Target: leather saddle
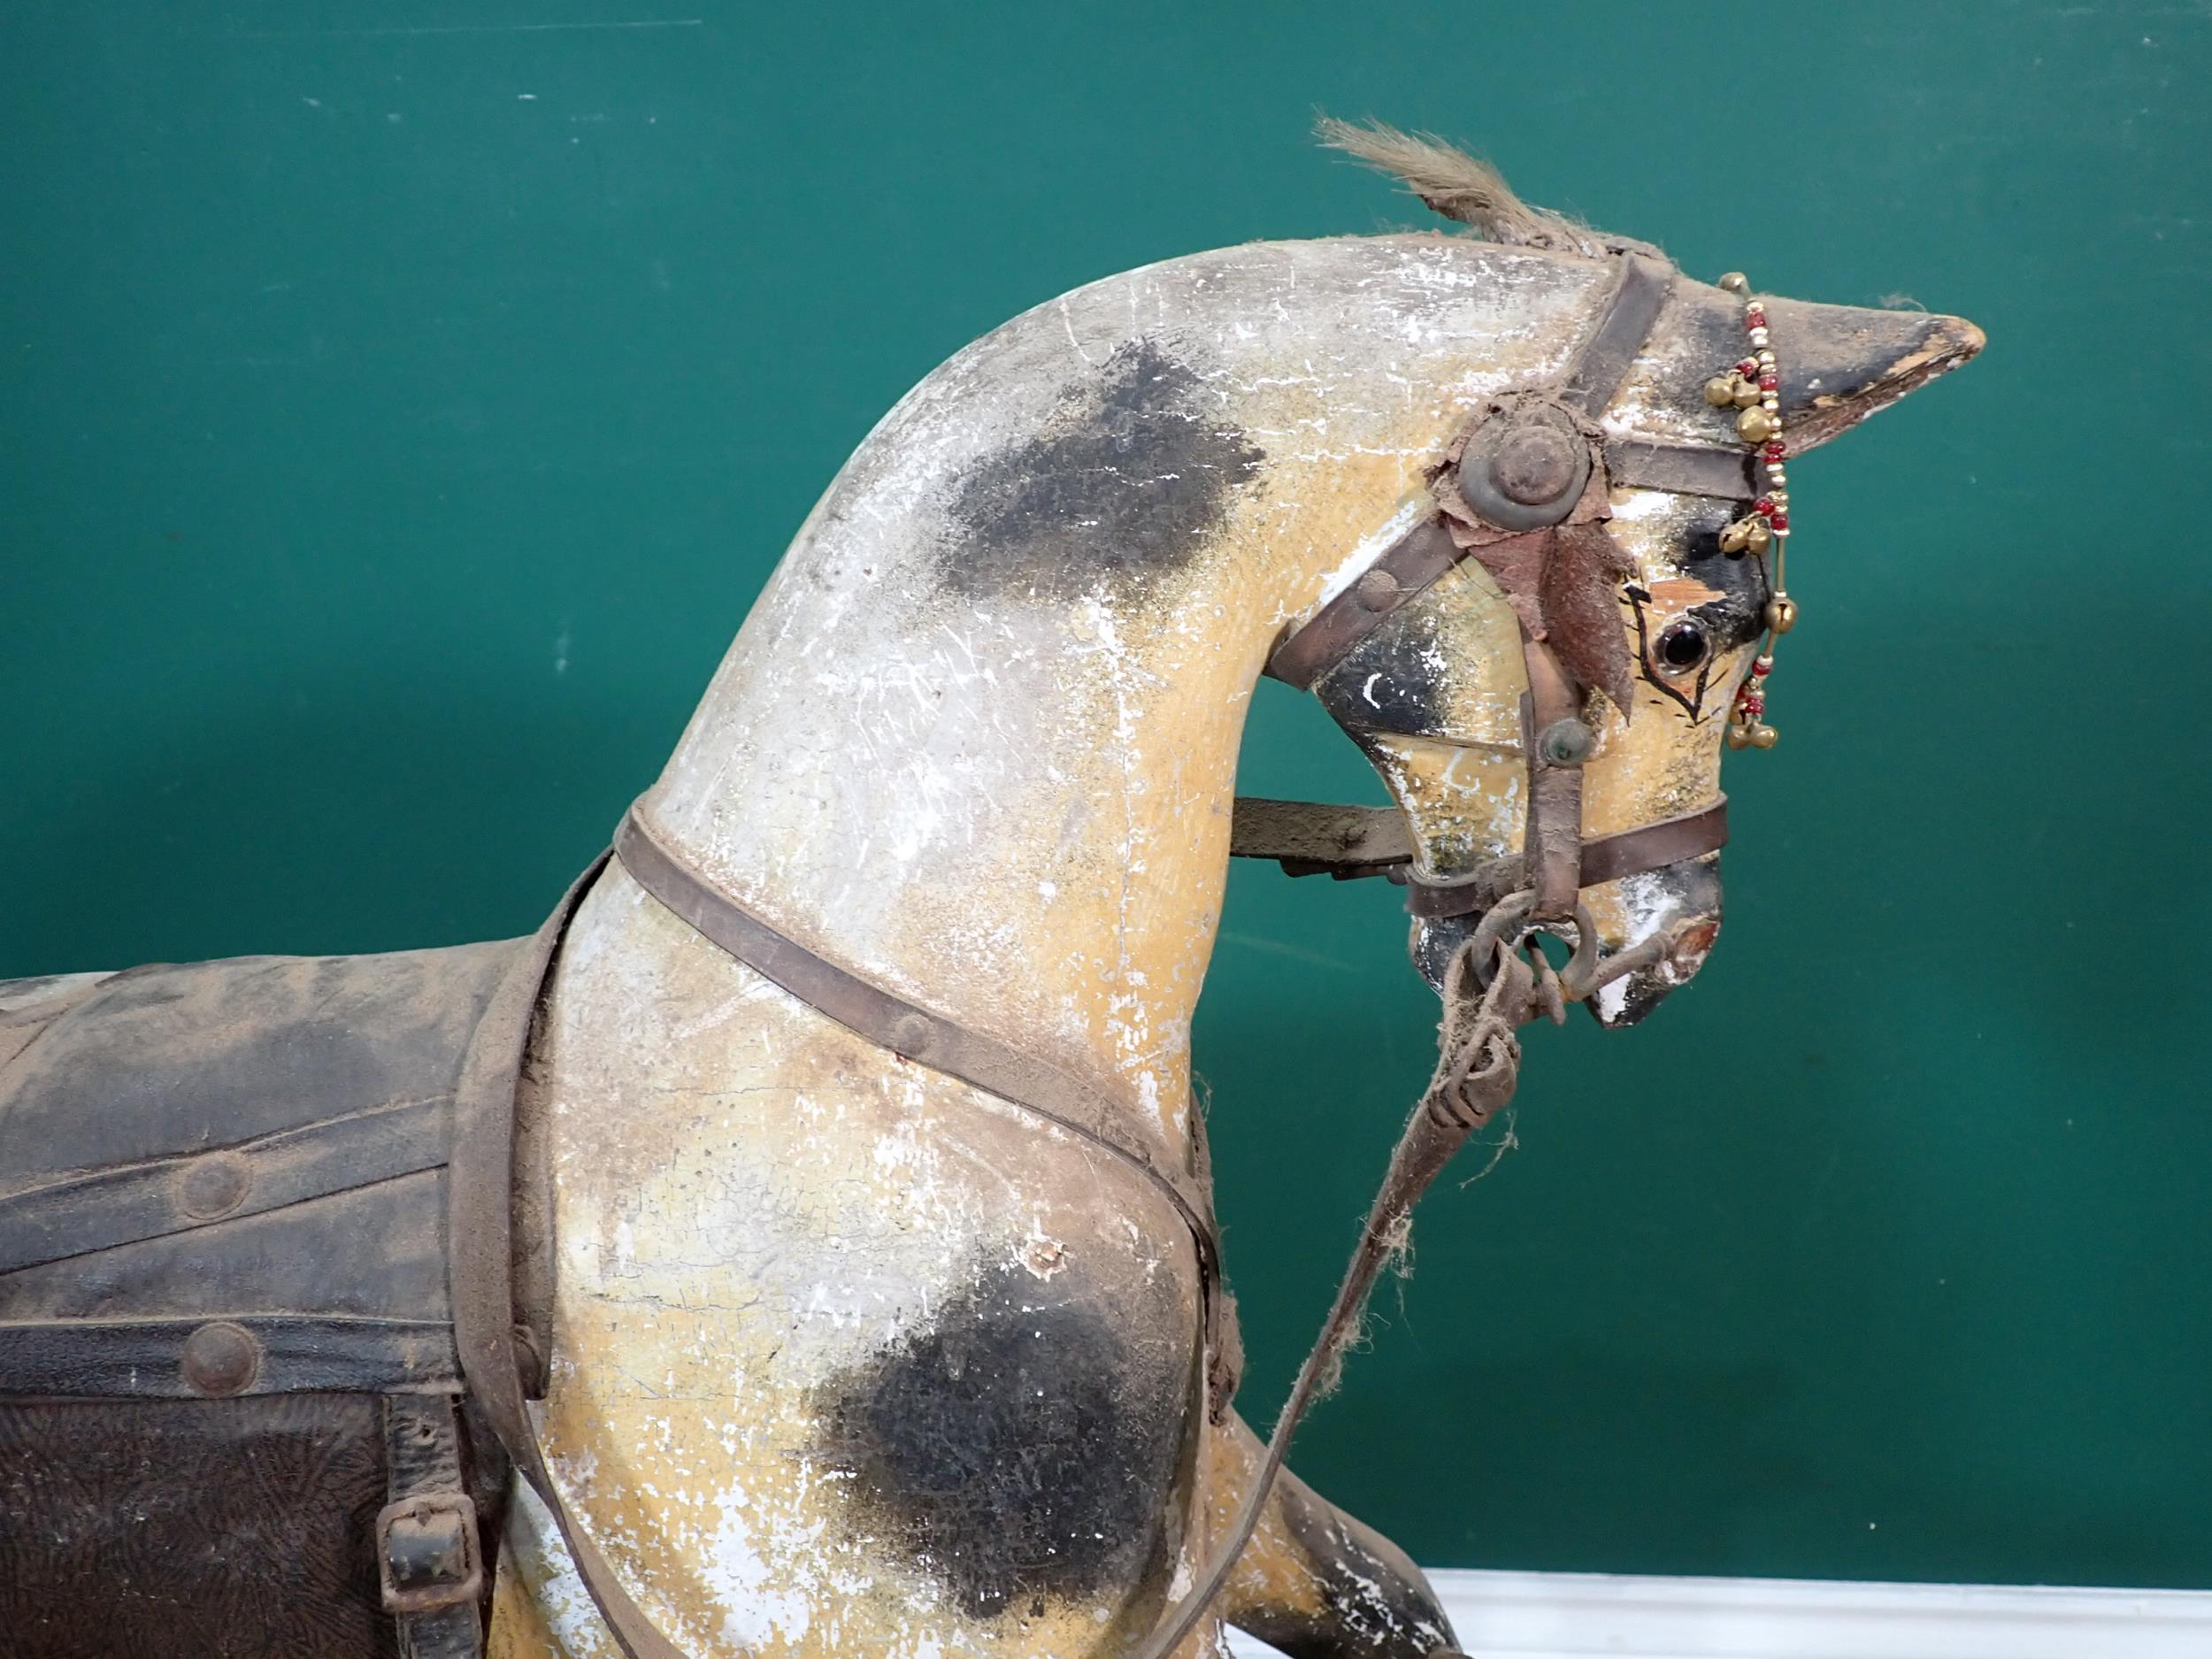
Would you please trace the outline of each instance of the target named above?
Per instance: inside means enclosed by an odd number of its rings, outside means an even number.
[[[95,980],[0,985],[0,1632],[16,1659],[107,1659],[113,1655],[478,1656],[508,1480],[508,1460],[470,1400],[453,1334],[447,1187],[463,1059],[503,978],[530,968],[530,940],[388,955],[324,958],[262,957],[140,968]]]

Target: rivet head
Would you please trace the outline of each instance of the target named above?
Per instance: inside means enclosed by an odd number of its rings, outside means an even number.
[[[1370,569],[1360,577],[1354,588],[1354,598],[1361,607],[1371,613],[1379,614],[1387,611],[1398,602],[1402,589],[1397,579],[1389,572],[1382,569]]]
[[[910,1058],[926,1056],[933,1045],[935,1035],[935,1023],[919,1011],[909,1011],[895,1021],[890,1032],[891,1046],[897,1054]]]
[[[256,1379],[261,1357],[261,1347],[251,1333],[231,1321],[213,1321],[199,1326],[185,1340],[181,1368],[186,1383],[199,1394],[211,1397],[225,1397],[242,1393]]]
[[[1582,448],[1555,426],[1532,423],[1515,430],[1500,442],[1491,462],[1492,478],[1502,495],[1523,505],[1542,505],[1558,501],[1575,484]]]
[[[181,1215],[196,1221],[212,1221],[236,1210],[249,1194],[252,1183],[252,1167],[247,1159],[234,1152],[218,1151],[195,1157],[180,1171],[176,1179],[175,1202]]]
[[[1587,760],[1595,749],[1595,734],[1589,726],[1578,718],[1569,717],[1556,721],[1547,726],[1538,738],[1539,753],[1543,761],[1553,766],[1578,766]]]

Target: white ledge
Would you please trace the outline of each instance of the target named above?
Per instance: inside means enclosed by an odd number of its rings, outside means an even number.
[[[1657,1577],[1443,1570],[1429,1573],[1468,1654],[1477,1659],[2212,1659],[2212,1592]],[[1273,1650],[1235,1633],[1230,1647],[1239,1659],[1262,1659]]]

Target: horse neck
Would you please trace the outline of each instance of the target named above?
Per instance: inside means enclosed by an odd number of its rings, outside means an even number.
[[[1187,1133],[1188,1030],[1220,915],[1238,745],[1253,686],[1279,632],[1351,578],[1420,510],[1425,470],[1473,400],[1548,345],[1495,278],[1500,252],[1422,236],[1247,247],[1131,273],[1043,306],[969,348],[910,393],[858,450],[804,526],[742,629],[643,811],[659,837],[714,886],[800,943],[887,990],[1084,1077],[1179,1147]],[[1518,352],[1497,361],[1508,321]]]

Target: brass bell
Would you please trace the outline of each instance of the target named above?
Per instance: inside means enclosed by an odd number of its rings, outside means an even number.
[[[1747,520],[1737,520],[1724,526],[1718,535],[1718,545],[1723,552],[1732,557],[1740,556],[1747,549],[1748,542],[1749,526]]]
[[[1743,409],[1737,419],[1736,428],[1740,438],[1749,443],[1760,443],[1773,436],[1778,429],[1778,420],[1764,409],[1755,405]]]
[[[1748,295],[1750,286],[1745,274],[1740,272],[1730,272],[1718,278],[1717,286],[1724,291],[1741,296]]]
[[[1774,539],[1772,531],[1763,518],[1755,516],[1747,522],[1745,543],[1746,550],[1754,556],[1764,556]]]
[[[1725,729],[1725,737],[1728,747],[1732,750],[1740,750],[1751,745],[1751,737],[1747,728],[1738,725],[1731,724]]]
[[[1777,593],[1769,601],[1764,610],[1763,619],[1770,632],[1778,636],[1787,634],[1796,626],[1798,609],[1794,602],[1785,593]]]
[[[1778,737],[1778,729],[1761,721],[1752,726],[1747,735],[1747,740],[1752,747],[1763,749],[1774,748]]]
[[[1747,409],[1760,403],[1762,400],[1762,392],[1760,388],[1751,380],[1739,378],[1734,384],[1732,401],[1738,409]]]
[[[1704,382],[1703,394],[1708,403],[1717,408],[1729,407],[1734,403],[1739,378],[1733,374],[1714,376]]]

